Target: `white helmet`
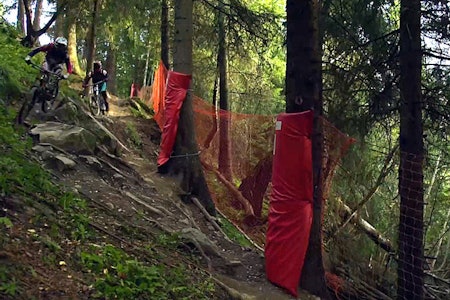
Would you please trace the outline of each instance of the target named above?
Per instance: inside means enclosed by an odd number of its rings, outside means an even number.
[[[66,48],[68,44],[67,39],[63,37],[57,37],[54,42],[55,46],[59,48]]]

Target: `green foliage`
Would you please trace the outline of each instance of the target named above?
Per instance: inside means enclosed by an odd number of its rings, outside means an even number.
[[[175,250],[180,243],[180,236],[177,234],[169,234],[161,233],[163,234],[159,234],[156,238],[156,243],[169,249],[174,250]]]
[[[18,98],[23,91],[30,85],[34,78],[33,73],[24,61],[24,59],[29,49],[22,47],[17,38],[17,33],[13,27],[1,22],[0,27],[0,99],[6,100],[10,101],[10,100]]]
[[[285,51],[283,44],[282,18],[284,11],[278,3],[262,1],[231,1],[231,5],[226,7],[225,17],[227,41],[228,71],[228,99],[230,110],[235,112],[257,114],[273,114],[282,111],[284,107],[284,91]],[[194,73],[193,87],[196,95],[212,103],[215,80],[218,76],[217,67],[217,20],[218,8],[209,6],[195,5],[194,31],[193,35],[194,43],[193,55]]]
[[[0,296],[2,296],[6,298],[7,299],[11,297],[15,297],[16,295],[19,291],[19,287],[18,285],[15,277],[11,276],[11,270],[6,267],[8,266],[2,265],[0,267]]]
[[[13,122],[13,111],[8,110],[3,107],[0,116],[0,150],[2,154],[0,157],[0,194],[7,195],[16,192],[28,194],[55,194],[57,190],[51,181],[48,172],[42,169],[37,163],[33,163],[29,158],[28,152],[31,146],[31,140],[21,138],[18,132],[15,131],[11,125]]]
[[[1,225],[7,228],[11,228],[13,225],[13,224],[9,218],[5,217],[0,217],[0,225]]]
[[[252,245],[245,236],[243,236],[239,230],[237,230],[235,226],[225,218],[220,218],[219,220],[221,227],[226,235],[232,240],[244,247],[251,247]]]
[[[142,140],[136,128],[133,123],[128,122],[126,125],[125,132],[127,133],[128,137],[128,138],[133,145],[139,148],[143,147],[142,146]]]
[[[153,264],[147,265],[136,260],[130,257],[120,249],[110,245],[106,245],[103,249],[93,249],[93,252],[81,252],[81,262],[87,269],[95,275],[96,279],[95,286],[96,291],[94,298],[121,299],[208,299],[208,294],[214,291],[213,283],[208,280],[199,287],[195,287],[191,285],[190,280],[186,275],[185,268],[181,265],[171,269],[161,264]]]

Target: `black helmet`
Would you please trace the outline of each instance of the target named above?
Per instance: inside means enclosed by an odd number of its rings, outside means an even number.
[[[68,44],[67,39],[63,37],[57,37],[54,42],[55,46],[58,48],[62,49],[66,49]]]
[[[102,68],[102,64],[101,61],[95,61],[93,64],[94,70],[97,70]]]

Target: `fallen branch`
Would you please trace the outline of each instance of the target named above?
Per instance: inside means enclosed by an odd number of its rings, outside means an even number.
[[[134,201],[140,204],[152,212],[160,216],[164,216],[163,212],[156,208],[155,208],[139,199],[138,197],[134,195],[127,191],[121,191],[121,193]]]
[[[90,227],[91,226],[98,230],[103,232],[112,237],[129,246],[134,248],[136,246],[131,243],[125,240],[110,232],[103,228],[99,225],[94,223],[91,221],[89,223]]]
[[[382,234],[377,231],[375,227],[374,227],[367,221],[360,217],[358,213],[354,214],[351,208],[346,205],[342,200],[338,199],[338,202],[342,209],[341,211],[343,218],[347,218],[351,216],[350,220],[353,221],[356,226],[360,229],[373,241],[377,244],[383,249],[391,254],[395,254],[396,252],[390,240],[382,236]]]
[[[364,205],[373,197],[378,190],[382,183],[386,177],[390,172],[392,168],[391,164],[393,157],[399,146],[398,144],[392,148],[385,159],[384,164],[376,181],[375,185],[371,188],[362,201],[359,202],[350,214],[346,216],[345,220],[333,233],[330,238],[332,238],[350,222]]]
[[[206,210],[202,204],[201,206],[201,204],[197,198],[193,197],[191,199],[193,202],[200,210],[208,221],[212,224],[214,228],[220,232],[224,237],[226,239],[230,242],[232,242],[228,237],[223,231],[216,221]]]
[[[106,134],[113,139],[124,149],[128,152],[132,152],[113,134],[102,124],[94,117],[89,113],[85,113],[106,133]]]
[[[205,169],[206,169],[215,173],[216,177],[221,181],[230,192],[235,199],[236,199],[243,205],[246,216],[255,216],[254,213],[253,208],[250,203],[233,184],[224,177],[221,173],[211,166],[202,160],[201,162]]]

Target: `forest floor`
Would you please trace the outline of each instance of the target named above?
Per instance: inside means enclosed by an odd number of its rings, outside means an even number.
[[[243,247],[233,242],[214,228],[197,206],[190,204],[182,204],[187,206],[197,228],[219,247],[221,258],[213,253],[206,254],[210,271],[224,284],[237,291],[236,297],[244,299],[269,299],[273,300],[294,299],[285,292],[274,286],[267,280],[264,267],[264,257],[261,251],[253,247]],[[159,150],[160,133],[159,128],[152,118],[148,120],[137,118],[131,115],[128,108],[117,105],[120,100],[112,99],[109,117],[112,121],[108,126],[118,139],[128,145],[133,144],[125,128],[135,127],[142,141],[142,146],[139,150],[132,146],[128,148],[131,150],[123,155],[124,160],[135,169],[138,174],[149,184],[153,186],[161,198],[168,199],[172,201],[181,201],[177,196],[178,186],[169,178],[165,178],[156,172],[157,168],[156,161]],[[318,298],[299,290],[301,299],[316,299]],[[170,210],[170,206],[178,204],[164,202],[164,207]],[[161,219],[160,222],[173,222],[169,219]],[[127,206],[129,202],[125,201],[120,205]],[[170,224],[163,224],[163,228]]]
[[[118,246],[144,262],[148,257],[142,249],[155,236],[158,228],[165,232],[180,233],[188,235],[193,231],[204,233],[205,242],[199,242],[198,232],[192,245],[174,249],[173,254],[165,258],[165,263],[170,265],[184,259],[180,253],[185,252],[196,255],[198,259],[187,263],[209,274],[221,289],[215,294],[214,299],[293,299],[289,294],[271,284],[266,278],[263,253],[255,247],[243,247],[232,241],[208,219],[198,206],[193,203],[183,203],[178,195],[179,189],[173,179],[164,177],[157,173],[156,160],[159,148],[160,131],[154,120],[135,117],[123,100],[112,98],[110,102],[110,115],[97,118],[118,140],[122,146],[121,155],[116,156],[105,151],[96,153],[97,162],[82,156],[69,155],[76,163],[76,167],[69,170],[44,164],[41,157],[43,153],[36,153],[36,159],[49,169],[56,183],[83,196],[92,212],[88,224],[95,233],[95,244],[107,243]],[[56,254],[50,250],[52,243],[50,237],[55,229],[50,223],[37,220],[36,203],[28,207],[19,198],[3,199],[4,210],[15,225],[8,233],[7,242],[0,240],[0,261],[3,266],[21,264],[23,277],[18,281],[25,282],[23,294],[30,295],[30,299],[91,299],[92,287],[86,280],[86,274],[76,266],[76,246],[72,240],[60,241],[56,247],[60,249]],[[299,299],[318,299],[300,291]],[[43,209],[43,214],[51,219],[59,216]]]

